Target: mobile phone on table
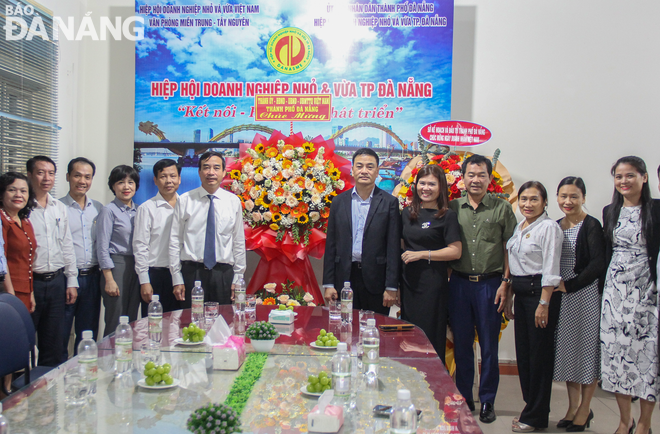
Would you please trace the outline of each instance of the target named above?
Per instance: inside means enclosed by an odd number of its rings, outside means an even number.
[[[380,417],[390,417],[390,415],[392,411],[392,406],[378,405],[376,405],[373,410],[374,415]],[[417,409],[417,416],[418,420],[421,419],[422,410]]]

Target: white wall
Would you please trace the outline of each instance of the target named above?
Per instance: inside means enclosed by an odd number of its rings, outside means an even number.
[[[654,194],[658,198],[656,171],[660,158],[655,136],[657,103],[660,99],[660,28],[656,25],[660,14],[660,4],[652,1],[623,2],[611,0],[554,1],[504,0],[455,0],[457,15],[456,30],[458,49],[454,96],[454,113],[488,127],[493,133],[493,140],[473,151],[490,155],[499,147],[502,151],[501,160],[511,173],[517,186],[531,178],[542,181],[551,192],[550,216],[557,219],[561,215],[552,199],[557,184],[563,176],[578,175],[585,179],[588,192],[587,207],[597,217],[612,195],[611,164],[620,156],[634,154],[644,158],[649,165]],[[114,165],[132,161],[134,89],[134,43],[119,41],[62,42],[61,87],[62,162],[76,155],[85,155],[100,163],[92,195],[107,203],[112,196],[103,182]],[[126,16],[134,10],[133,0],[42,0],[57,15],[82,14],[91,10],[94,16]],[[500,359],[515,359],[512,335],[512,326],[505,332]]]

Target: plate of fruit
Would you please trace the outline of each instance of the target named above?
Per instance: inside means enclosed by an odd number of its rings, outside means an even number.
[[[145,365],[144,372],[145,378],[138,381],[138,386],[147,389],[166,389],[175,387],[179,385],[179,380],[173,378],[170,374],[171,366],[168,362],[162,365],[156,365],[154,362],[150,361]]]
[[[195,323],[191,323],[188,327],[184,327],[182,330],[182,338],[175,339],[175,344],[180,345],[189,345],[191,346],[203,344],[203,342],[205,335],[205,331],[197,326]]]
[[[308,378],[308,383],[302,386],[300,390],[303,394],[310,396],[321,396],[323,392],[331,388],[331,380],[326,371],[322,371],[317,375],[319,376],[311,375]]]
[[[332,332],[328,332],[327,333],[325,329],[321,329],[317,338],[315,342],[310,343],[311,348],[326,350],[336,350],[339,341]]]

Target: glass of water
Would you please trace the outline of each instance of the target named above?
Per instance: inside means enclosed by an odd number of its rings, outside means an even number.
[[[211,301],[212,302],[206,302],[204,305],[205,313],[205,317],[214,319],[218,317],[219,313],[219,304],[220,303]]]
[[[81,374],[79,367],[76,367],[67,371],[64,377],[64,393],[66,405],[74,407],[85,405],[87,401],[88,388],[85,380]]]
[[[340,320],[341,318],[341,301],[339,300],[332,300],[328,303],[329,307],[329,319],[332,320]]]
[[[368,319],[374,319],[374,312],[369,310],[360,310],[359,313],[359,319],[360,329],[363,330],[366,328]]]
[[[246,307],[246,315],[247,315],[249,319],[253,319],[256,315],[256,296],[253,294],[247,296]]]
[[[160,366],[161,355],[160,344],[149,339],[141,346],[140,355],[141,360],[140,373],[144,370],[145,365],[150,361],[155,362],[153,363]]]

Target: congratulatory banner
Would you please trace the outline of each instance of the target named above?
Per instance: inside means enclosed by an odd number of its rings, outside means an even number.
[[[256,132],[266,134],[272,130],[302,132],[304,136],[333,138],[338,152],[349,154],[357,147],[368,146],[384,153],[416,148],[420,129],[428,123],[450,119],[453,16],[453,0],[425,1],[348,2],[344,1],[272,0],[245,4],[220,2],[136,0],[136,15],[144,19],[144,39],[136,42],[136,89],[135,130],[136,158],[144,170],[164,156],[180,156],[185,165],[193,166],[196,154],[210,148],[223,149],[229,155],[236,154],[239,142],[251,142]]]

